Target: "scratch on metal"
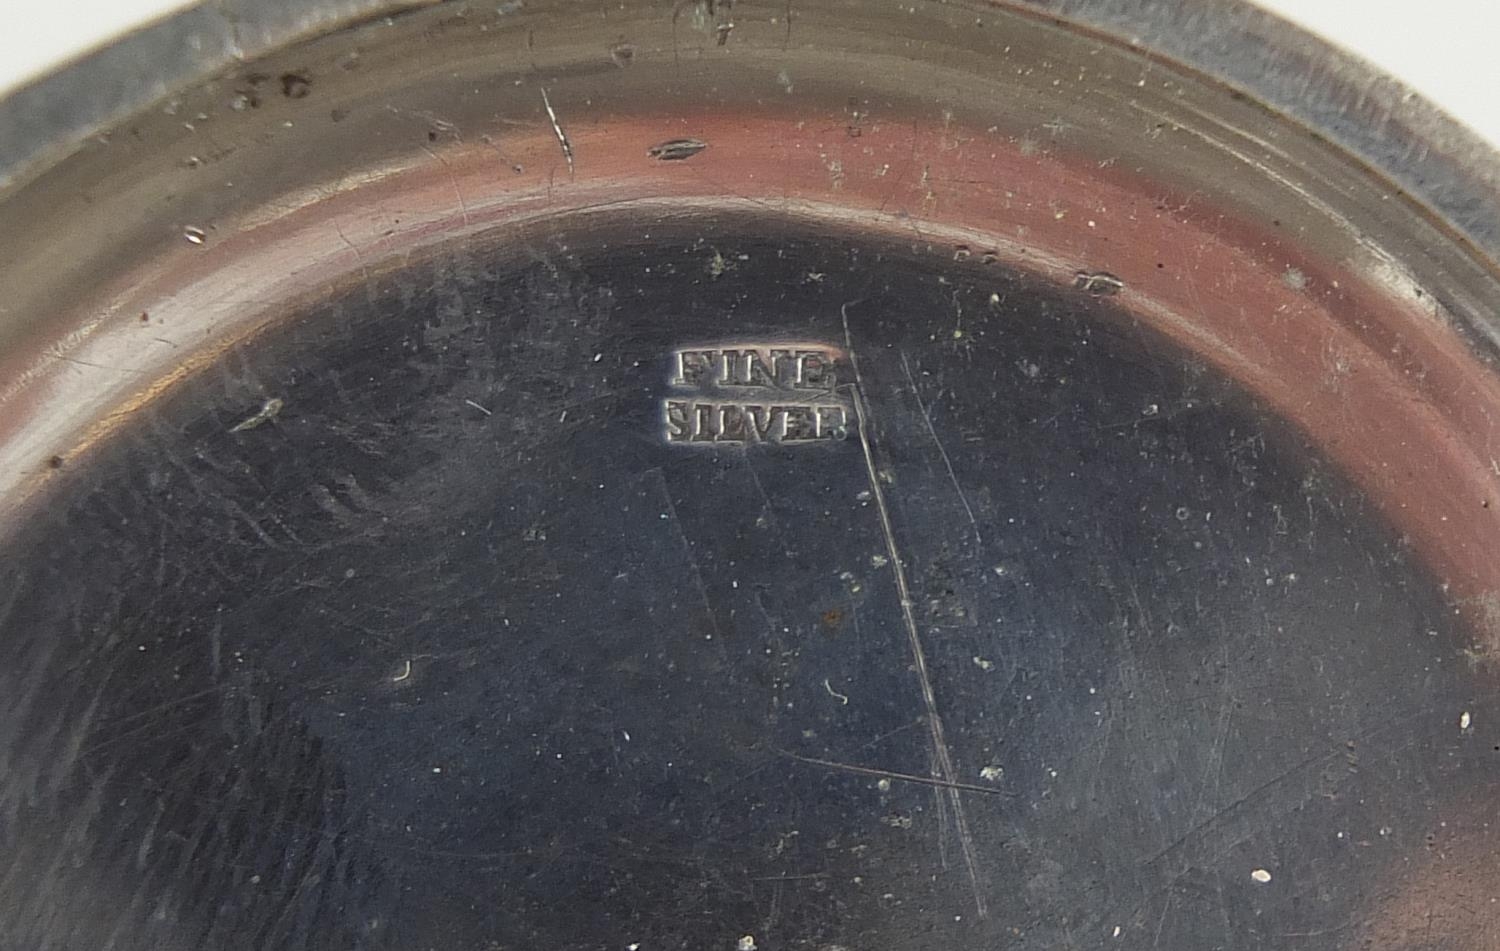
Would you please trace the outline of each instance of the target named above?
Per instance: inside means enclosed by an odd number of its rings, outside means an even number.
[[[918,629],[903,560],[898,549],[889,510],[879,478],[868,423],[868,410],[865,404],[862,377],[848,322],[848,303],[844,303],[841,310],[846,346],[854,376],[853,398],[858,434],[865,462],[871,497],[874,502],[893,571],[903,620],[920,686],[933,749],[935,772],[947,789],[960,844],[973,891],[977,916],[987,918],[987,904],[983,893],[974,840],[968,825],[927,662]]]

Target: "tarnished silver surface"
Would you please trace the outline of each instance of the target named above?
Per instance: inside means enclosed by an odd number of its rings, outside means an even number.
[[[0,679],[0,834],[17,844],[0,879],[0,936],[34,947],[229,947],[249,927],[256,947],[654,947],[866,947],[1489,948],[1495,935],[1493,669],[1500,642],[1500,492],[1496,164],[1486,149],[1397,86],[1240,4],[703,3],[214,5],[160,23],[0,104],[0,516],[12,566],[0,637],[22,661]],[[591,780],[535,772],[545,754],[592,757]],[[297,865],[257,900],[236,868]],[[192,738],[168,756],[148,724],[221,701],[165,732]],[[205,797],[245,819],[248,836],[200,817]],[[122,888],[129,898],[92,917],[76,907]],[[461,792],[431,792],[441,775],[469,777]]]

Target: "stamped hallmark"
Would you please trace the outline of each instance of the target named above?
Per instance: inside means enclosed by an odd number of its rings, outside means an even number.
[[[667,443],[724,444],[804,444],[843,439],[847,433],[850,411],[838,391],[839,352],[835,348],[819,345],[742,345],[674,350],[669,384],[676,392],[661,402]]]

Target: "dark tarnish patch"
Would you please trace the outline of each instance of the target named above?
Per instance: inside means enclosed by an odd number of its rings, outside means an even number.
[[[305,98],[311,91],[311,81],[305,74],[289,72],[281,75],[279,79],[282,93],[286,98],[295,99]]]
[[[610,52],[611,61],[621,68],[625,68],[629,66],[633,63],[636,51],[633,45],[626,43],[622,43],[613,47]]]
[[[708,147],[708,143],[692,138],[683,138],[663,142],[648,150],[648,154],[652,157],[662,161],[679,161],[688,159],[700,153]]]

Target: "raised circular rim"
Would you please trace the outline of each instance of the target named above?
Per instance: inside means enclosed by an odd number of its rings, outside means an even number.
[[[1295,121],[1377,170],[1489,260],[1500,261],[1500,151],[1402,83],[1373,65],[1268,12],[1241,0],[988,0],[991,4],[1095,33],[1213,79]],[[341,30],[363,21],[460,0],[209,0],[136,30],[78,58],[0,98],[0,192],[19,185],[87,140],[162,98],[231,67],[318,34]]]

